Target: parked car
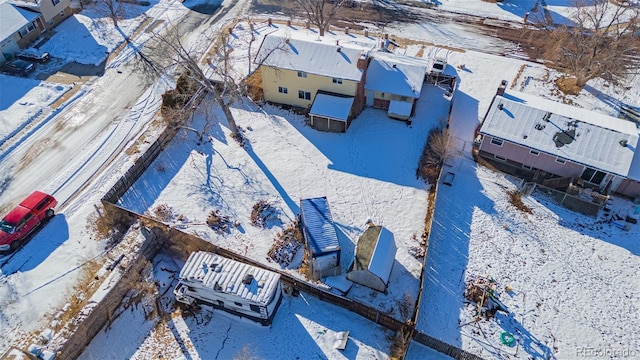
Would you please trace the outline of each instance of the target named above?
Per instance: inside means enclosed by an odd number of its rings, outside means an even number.
[[[0,252],[5,253],[13,252],[28,240],[32,234],[54,216],[54,209],[57,204],[56,199],[52,196],[39,191],[35,191],[25,199],[5,216],[0,222]]]
[[[35,70],[35,65],[31,62],[20,59],[14,59],[9,61],[2,65],[1,70],[8,73],[18,74],[24,76]]]
[[[21,50],[16,53],[16,58],[21,59],[27,61],[39,63],[44,63],[48,62],[51,58],[50,54],[47,52],[40,52],[29,49],[30,50]]]
[[[438,74],[438,75],[443,73],[445,68],[446,68],[447,64],[446,60],[443,58],[437,57],[434,61],[431,68],[431,73],[434,74]]]

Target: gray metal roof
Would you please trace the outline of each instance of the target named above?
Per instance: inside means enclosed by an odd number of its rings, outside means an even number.
[[[424,60],[417,58],[381,51],[370,52],[371,60],[367,69],[367,75],[365,89],[380,92],[387,93],[414,98],[419,98],[427,69],[428,63]]]
[[[256,62],[277,68],[304,72],[317,75],[356,81],[360,81],[364,72],[356,67],[359,57],[373,48],[375,44],[363,44],[345,41],[328,36],[318,37],[312,37],[305,33],[287,28],[282,28],[264,37],[263,42],[256,57]]]
[[[397,250],[394,239],[394,235],[386,228],[382,226],[371,226],[365,230],[358,240],[356,250],[356,257],[357,261],[354,261],[354,270],[362,270],[366,269],[379,278],[386,284],[388,283],[393,265],[395,261],[395,257]]]
[[[340,248],[335,227],[326,197],[317,197],[319,198],[302,199],[300,202],[302,224],[304,228],[306,237],[308,242],[316,256],[338,251]]]
[[[479,132],[536,150],[621,176],[628,176],[639,138],[638,129],[634,123],[592,111],[517,92],[509,92],[501,96],[496,96]]]
[[[180,272],[180,279],[199,282],[208,288],[266,305],[269,301],[276,290],[280,279],[280,274],[229,259],[209,252],[200,251],[191,253],[187,261]],[[249,273],[254,279],[246,285],[243,280]]]
[[[40,15],[39,13],[24,9],[16,6],[7,2],[0,2],[0,42],[10,37],[27,24],[37,19]]]

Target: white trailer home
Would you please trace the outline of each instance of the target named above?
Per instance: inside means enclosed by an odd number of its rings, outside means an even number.
[[[282,292],[280,280],[280,274],[236,261],[211,253],[200,251],[191,254],[179,274],[179,282],[174,291],[175,296],[177,301],[191,305],[195,303],[208,305],[242,317],[246,317],[267,326],[271,323],[282,299]]]

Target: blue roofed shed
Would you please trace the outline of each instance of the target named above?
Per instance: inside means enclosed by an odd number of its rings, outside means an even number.
[[[301,211],[300,215],[302,228],[307,249],[310,255],[310,268],[312,278],[317,279],[322,277],[340,274],[340,246],[328,202],[325,196],[315,198],[303,199],[299,202]]]

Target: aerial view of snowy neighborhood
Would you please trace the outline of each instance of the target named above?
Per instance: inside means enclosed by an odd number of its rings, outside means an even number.
[[[381,359],[500,359],[640,359],[640,0],[0,0],[0,360],[220,359],[224,360]]]

